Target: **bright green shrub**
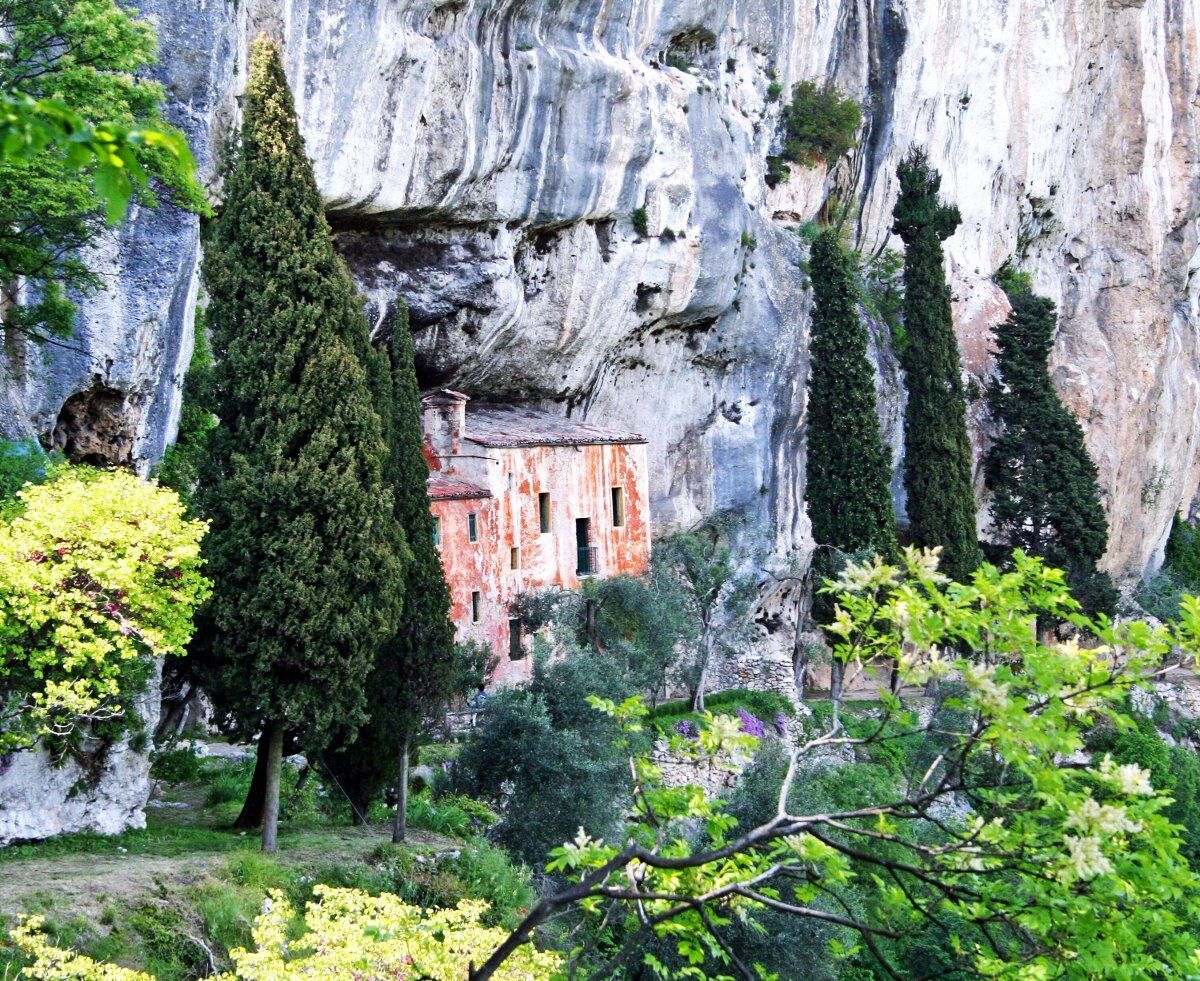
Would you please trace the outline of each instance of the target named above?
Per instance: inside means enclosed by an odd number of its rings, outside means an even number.
[[[810,79],[794,85],[791,101],[783,108],[782,119],[784,134],[782,160],[813,167],[823,162],[830,168],[857,145],[857,136],[862,124],[862,110],[857,102],[845,96],[831,83],[820,85]]]
[[[0,752],[30,746],[49,736],[57,745],[70,738],[81,724],[127,723],[129,699],[140,695],[156,657],[182,654],[193,630],[192,613],[208,594],[210,584],[201,573],[199,544],[205,525],[186,519],[177,495],[123,471],[101,471],[81,467],[63,469],[45,484],[27,485],[17,498],[17,513],[0,526]]]

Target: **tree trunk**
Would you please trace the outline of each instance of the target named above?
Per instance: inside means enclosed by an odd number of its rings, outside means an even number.
[[[833,708],[833,719],[836,726],[839,710],[843,695],[844,664],[835,657],[831,663],[830,697]]]
[[[262,817],[262,851],[268,853],[276,853],[279,810],[284,724],[282,720],[276,720],[269,723],[259,741],[267,741],[267,754],[265,778],[265,796]]]
[[[597,605],[595,599],[589,597],[585,599],[585,635],[588,646],[596,653],[600,653],[600,646],[597,625]]]
[[[407,830],[407,813],[410,735],[406,732],[404,738],[399,761],[396,792],[397,806],[393,827],[392,841],[397,844],[405,841]]]
[[[693,710],[697,712],[703,712],[705,708],[704,698],[707,680],[707,673],[711,659],[713,646],[713,640],[711,631],[706,624],[704,634],[704,653],[693,697]]]
[[[260,827],[262,823],[266,792],[267,748],[266,729],[257,741],[255,768],[243,807],[233,825],[234,829],[251,829]]]

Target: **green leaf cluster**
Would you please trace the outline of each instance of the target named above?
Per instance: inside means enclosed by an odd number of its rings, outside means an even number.
[[[791,99],[782,110],[783,147],[779,155],[769,158],[767,180],[770,185],[786,181],[789,174],[788,162],[813,167],[823,163],[830,169],[856,146],[862,123],[862,108],[856,101],[846,96],[832,83],[819,84],[813,80],[804,80],[794,86]]]
[[[922,151],[914,150],[898,165],[900,192],[895,208],[893,230],[905,243],[904,284],[904,327],[906,342],[902,354],[908,398],[905,416],[904,480],[911,539],[919,546],[941,546],[943,569],[953,578],[966,579],[982,560],[976,529],[976,510],[972,482],[972,448],[967,429],[962,370],[952,316],[949,287],[946,281],[942,243],[962,221],[957,208],[939,201],[940,177]]]
[[[156,44],[152,28],[110,0],[10,0],[0,11],[0,224],[0,280],[9,306],[4,326],[35,340],[67,335],[73,327],[74,307],[67,295],[71,291],[87,293],[100,285],[79,254],[100,234],[106,220],[121,216],[131,195],[144,205],[156,204],[161,189],[172,202],[201,213],[207,209],[202,190],[194,179],[194,162],[181,135],[161,121],[160,110],[166,96],[161,85],[144,78],[144,68],[153,62]]]

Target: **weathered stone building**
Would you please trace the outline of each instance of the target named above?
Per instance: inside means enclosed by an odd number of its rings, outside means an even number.
[[[494,677],[505,683],[529,677],[529,645],[509,606],[520,593],[551,588],[578,589],[583,579],[591,575],[642,574],[649,563],[650,543],[646,441],[641,435],[611,430],[531,409],[500,405],[468,405],[468,396],[443,389],[424,398],[425,453],[431,469],[429,488],[439,548],[452,600],[452,615],[460,638],[486,642],[500,660]]]

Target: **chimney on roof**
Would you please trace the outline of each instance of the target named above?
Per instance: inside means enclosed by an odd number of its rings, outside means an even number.
[[[459,453],[461,440],[465,437],[465,409],[469,397],[461,393],[447,389],[441,389],[422,397],[424,440],[424,453],[432,471],[444,471],[452,469],[454,456]]]

